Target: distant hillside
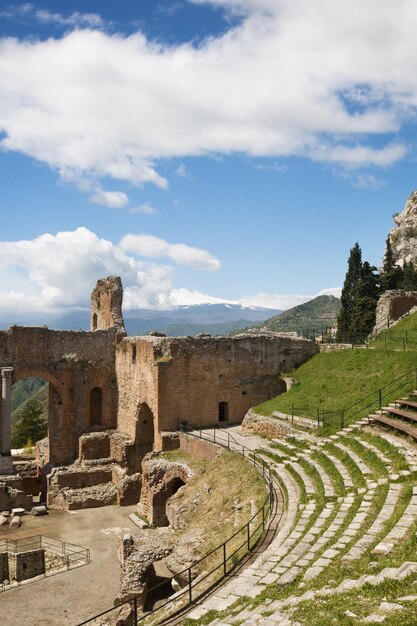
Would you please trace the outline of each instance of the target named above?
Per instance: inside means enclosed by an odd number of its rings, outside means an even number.
[[[35,377],[30,377],[21,380],[15,383],[12,388],[12,412],[16,411],[19,407],[25,403],[28,399],[39,391],[43,387],[47,384],[45,380]]]
[[[341,305],[340,299],[330,295],[321,295],[305,303],[292,308],[257,325],[247,329],[247,332],[253,333],[260,332],[298,332],[300,335],[311,334],[314,330],[315,334],[319,334],[328,327],[336,324],[337,319],[337,315]]]
[[[248,320],[240,320],[228,322],[209,324],[183,323],[172,323],[165,326],[163,331],[170,337],[190,336],[194,336],[201,333],[206,333],[215,336],[219,336],[226,335],[234,331],[238,332],[248,327]]]

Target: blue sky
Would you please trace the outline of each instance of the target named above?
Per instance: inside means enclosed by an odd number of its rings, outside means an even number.
[[[412,0],[353,0],[348,4],[339,0],[216,0],[63,2],[51,0],[24,4],[0,2],[0,174],[1,178],[0,317],[24,311],[48,316],[88,305],[90,291],[98,277],[120,273],[125,284],[125,307],[164,309],[179,305],[222,300],[283,309],[342,285],[350,247],[359,240],[364,258],[379,266],[394,212],[400,211],[415,187],[417,80],[415,73],[417,8]]]

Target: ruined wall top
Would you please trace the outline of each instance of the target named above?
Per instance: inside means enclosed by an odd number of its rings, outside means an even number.
[[[98,280],[96,286],[92,292],[91,297],[91,320],[90,325],[91,331],[102,330],[106,330],[113,327],[119,332],[125,334],[124,322],[122,312],[123,289],[122,285],[121,278],[116,276],[108,276],[110,277]]]
[[[383,329],[388,328],[401,319],[402,316],[410,312],[413,312],[413,308],[417,306],[417,291],[407,291],[398,289],[400,290],[386,290],[381,296],[378,301],[376,311],[376,320],[374,330],[376,332]]]

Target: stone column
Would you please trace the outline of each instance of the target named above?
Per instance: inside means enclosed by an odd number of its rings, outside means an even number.
[[[2,410],[1,433],[1,443],[0,454],[3,456],[11,456],[11,397],[12,377],[13,367],[6,367],[1,369],[2,379]]]

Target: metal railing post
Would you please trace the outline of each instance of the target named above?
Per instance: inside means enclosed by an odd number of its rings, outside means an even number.
[[[226,577],[227,571],[227,566],[226,549],[226,543],[224,543],[223,546],[223,564],[224,574]]]
[[[247,537],[248,551],[250,551],[250,525],[248,522],[247,527]]]
[[[188,584],[189,598],[189,602],[192,603],[192,584],[191,571],[191,567],[189,567],[188,570]]]
[[[381,409],[382,405],[382,390],[381,387],[378,391],[378,395],[379,409]]]

